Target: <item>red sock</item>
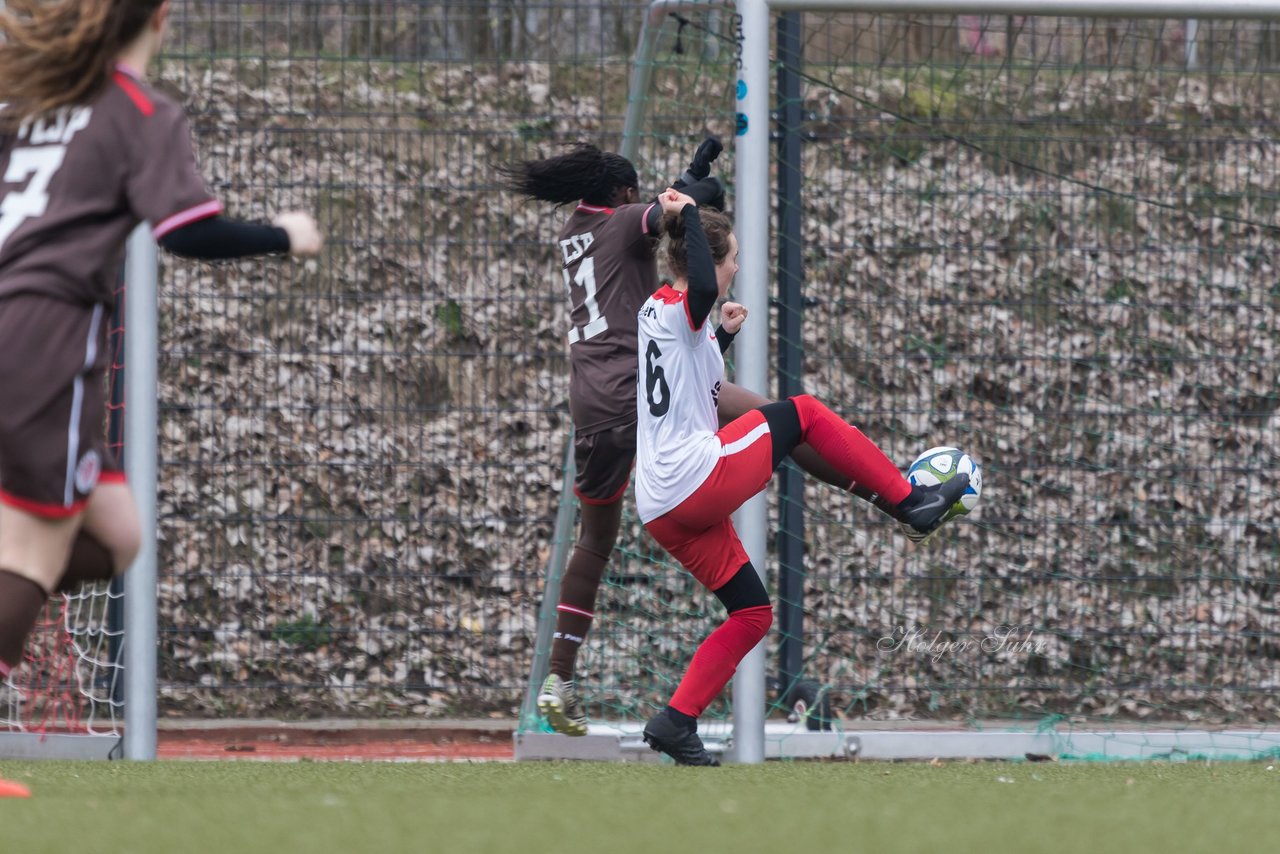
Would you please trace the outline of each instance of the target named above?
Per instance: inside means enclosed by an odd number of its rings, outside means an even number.
[[[732,677],[739,662],[767,633],[772,621],[772,606],[762,605],[732,612],[726,621],[704,640],[697,650],[670,703],[678,711],[697,718],[718,695]]]
[[[848,424],[818,400],[809,395],[802,394],[791,398],[797,409],[804,441],[812,447],[828,462],[849,478],[852,485],[856,483],[896,505],[911,493],[911,486],[893,463],[876,445],[856,428]]]

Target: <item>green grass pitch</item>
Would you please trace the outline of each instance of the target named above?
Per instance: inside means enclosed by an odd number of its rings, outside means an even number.
[[[0,800],[0,850],[17,854],[173,854],[177,852],[378,852],[462,852],[704,854],[760,852],[1125,852],[1280,852],[1280,768],[1269,763],[1103,764],[971,764],[785,763],[705,769],[629,764],[390,764],[211,762],[156,763],[3,762],[0,772],[34,790],[29,800]]]

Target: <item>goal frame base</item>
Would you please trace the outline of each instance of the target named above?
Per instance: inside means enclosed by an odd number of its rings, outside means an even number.
[[[1093,761],[1127,761],[1256,760],[1280,756],[1280,730],[1141,729],[1133,728],[986,730],[946,729],[912,721],[890,728],[852,728],[822,732],[807,731],[802,724],[769,721],[764,728],[765,759],[859,759],[888,761],[905,760],[960,759],[1017,761],[1060,758]],[[585,737],[570,737],[553,733],[527,731],[514,733],[515,760],[660,761],[660,757],[643,743],[641,722],[591,724]],[[736,757],[728,725],[710,725],[700,731],[708,750],[732,762]]]
[[[122,735],[51,734],[7,732],[0,734],[0,759],[42,760],[46,759],[67,760],[101,760],[122,758]]]

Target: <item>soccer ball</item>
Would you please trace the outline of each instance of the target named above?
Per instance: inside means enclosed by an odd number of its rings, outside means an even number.
[[[907,480],[914,485],[935,485],[949,480],[958,472],[968,473],[970,480],[969,485],[962,497],[950,508],[944,518],[944,522],[968,513],[978,504],[982,490],[982,466],[966,453],[954,447],[940,446],[925,451],[918,456],[908,469]]]

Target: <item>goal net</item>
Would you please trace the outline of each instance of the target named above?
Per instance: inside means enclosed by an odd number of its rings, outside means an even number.
[[[1275,752],[1280,672],[1280,536],[1274,523],[1280,498],[1280,400],[1272,369],[1280,342],[1274,239],[1280,180],[1275,143],[1280,87],[1280,27],[1271,21],[844,13],[797,13],[798,57],[769,71],[799,78],[799,162],[784,161],[783,99],[771,91],[776,149],[765,183],[789,168],[802,178],[798,201],[771,191],[771,220],[798,203],[803,285],[799,302],[777,295],[773,330],[782,312],[802,311],[800,384],[865,431],[903,468],[928,446],[957,444],[985,464],[983,506],[923,547],[912,547],[885,516],[819,483],[805,485],[801,529],[781,530],[781,499],[771,495],[769,579],[778,601],[777,540],[802,536],[801,593],[777,603],[802,617],[803,632],[768,638],[769,673],[781,674],[780,648],[799,643],[802,671],[774,684],[769,720],[779,724],[799,703],[810,727],[840,732],[912,721],[917,729],[1102,734],[1052,742],[1060,756],[1177,756],[1233,740],[1232,756]],[[722,618],[718,606],[647,540],[632,513],[612,562],[578,677],[593,720],[642,720],[669,697],[696,644]],[[636,156],[651,179],[669,171],[705,128],[723,132],[734,106],[736,18],[725,10],[692,5],[664,17],[651,54],[652,81],[630,98],[646,102]],[[1177,732],[1206,731],[1200,742],[1178,742]]]

